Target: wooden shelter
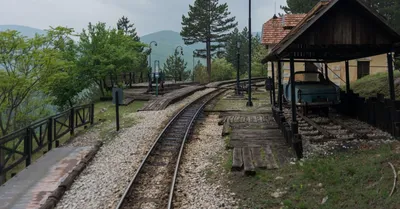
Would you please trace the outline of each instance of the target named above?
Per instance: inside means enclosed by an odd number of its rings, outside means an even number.
[[[395,99],[394,91],[393,64],[392,53],[398,48],[400,41],[400,35],[392,28],[387,23],[383,17],[360,0],[325,0],[319,2],[300,22],[297,26],[290,31],[271,51],[262,61],[263,63],[272,62],[278,62],[278,95],[278,104],[276,118],[279,120],[282,109],[282,92],[281,85],[282,77],[280,68],[282,62],[290,62],[291,83],[294,83],[294,62],[316,62],[325,63],[344,61],[346,62],[346,91],[350,94],[349,69],[348,60],[362,58],[387,53],[390,94],[391,101]],[[299,148],[301,142],[298,138],[298,127],[296,119],[296,112],[294,94],[292,94],[292,119],[290,127],[290,139],[295,146]],[[295,86],[291,85],[293,93]]]

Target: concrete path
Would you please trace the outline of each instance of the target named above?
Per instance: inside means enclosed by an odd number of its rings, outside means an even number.
[[[23,209],[38,208],[46,201],[48,197],[68,175],[74,168],[90,151],[91,147],[62,147],[60,148],[55,148],[40,158],[34,163],[19,173],[0,187],[0,209]]]

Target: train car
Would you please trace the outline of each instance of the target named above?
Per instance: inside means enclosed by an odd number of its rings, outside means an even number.
[[[309,110],[317,109],[318,110],[322,110],[327,113],[329,111],[329,107],[340,103],[340,88],[335,84],[328,79],[324,78],[323,74],[317,71],[301,71],[299,72],[295,72],[294,76],[295,86],[295,98],[296,106],[301,108],[303,114],[307,114]],[[290,103],[291,101],[291,85],[290,78],[288,84],[283,86],[284,94],[284,100]]]

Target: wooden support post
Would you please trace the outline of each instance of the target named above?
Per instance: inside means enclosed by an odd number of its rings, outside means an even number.
[[[276,103],[276,99],[275,86],[275,71],[274,62],[271,62],[272,66],[271,65],[272,77],[272,104],[275,108]]]
[[[70,124],[70,135],[73,136],[74,134],[74,127],[75,111],[73,106],[70,111],[70,120],[69,118],[70,122],[69,120]]]
[[[32,131],[33,131],[29,126],[26,130],[26,135],[24,139],[24,153],[26,157],[25,163],[27,168],[31,163],[32,153]]]
[[[90,122],[92,126],[94,123],[94,103],[92,103],[90,109]]]
[[[395,99],[395,92],[394,83],[393,66],[393,60],[392,53],[388,53],[387,56],[388,67],[389,83],[390,99],[394,101]]]
[[[282,66],[281,66],[282,64],[279,60],[278,63],[278,99],[279,111],[282,111],[282,98],[283,94],[282,89],[283,91],[282,86]]]
[[[349,67],[349,61],[345,61],[345,66],[346,82],[346,92],[349,93],[350,91],[350,82]]]
[[[291,96],[291,101],[292,117],[292,121],[293,123],[297,122],[296,113],[297,113],[296,109],[295,92],[295,80],[294,75],[295,77],[295,70],[294,61],[293,52],[290,56],[290,78]]]
[[[53,118],[49,118],[48,123],[47,131],[48,131],[48,150],[49,152],[52,148],[53,140]]]
[[[325,76],[326,80],[329,80],[328,71],[328,65],[329,64],[325,63]]]
[[[115,97],[116,113],[116,128],[118,132],[120,130],[119,115],[119,96],[118,91],[115,91]]]

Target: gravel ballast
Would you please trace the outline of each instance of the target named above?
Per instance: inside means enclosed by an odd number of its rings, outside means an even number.
[[[197,92],[181,101],[170,106],[166,109],[161,111],[143,112],[132,113],[132,117],[137,119],[138,123],[129,128],[123,130],[112,140],[104,144],[92,161],[76,180],[69,191],[67,191],[57,206],[57,208],[83,208],[87,209],[110,208],[114,208],[119,200],[134,174],[136,170],[158,135],[173,115],[176,112],[190,102],[211,91],[214,89],[208,89]],[[79,137],[83,140],[87,140],[91,143],[97,135],[91,134],[92,137]],[[82,140],[81,142],[75,144],[86,144]]]
[[[224,141],[221,136],[222,126],[218,126],[218,115],[211,115],[206,117],[204,121],[202,121],[196,125],[196,131],[186,145],[179,172],[176,186],[175,195],[174,208],[196,209],[201,208],[237,208],[237,202],[235,199],[235,194],[230,192],[226,187],[225,189],[221,181],[228,175],[221,166],[221,157],[225,155]]]

